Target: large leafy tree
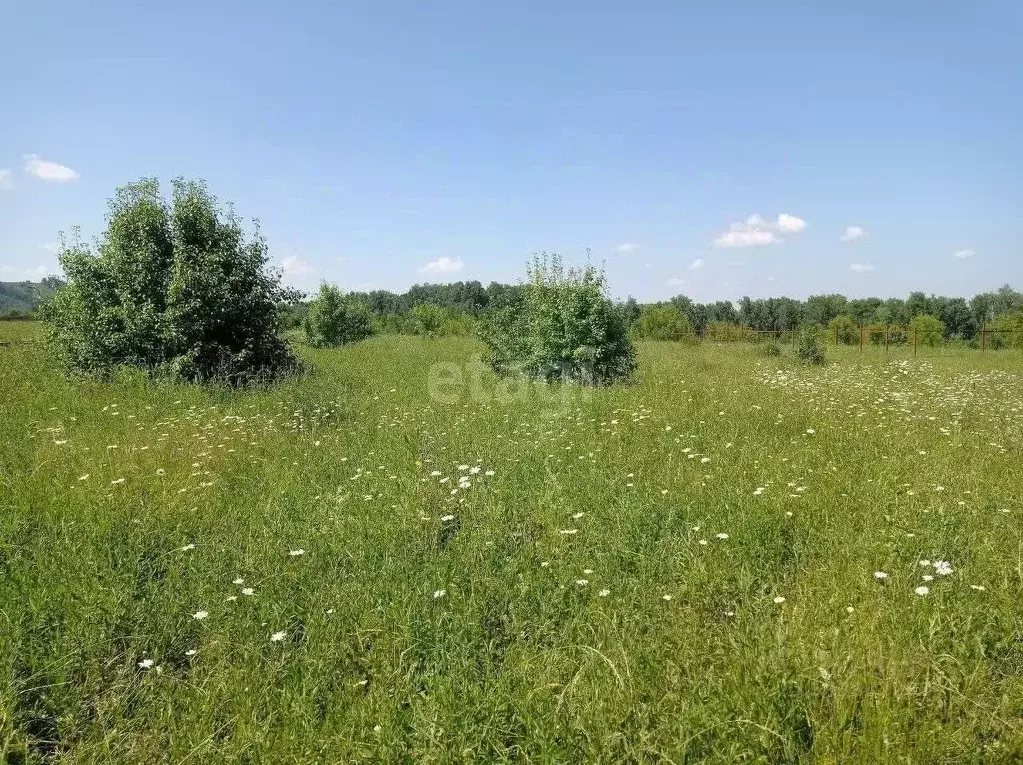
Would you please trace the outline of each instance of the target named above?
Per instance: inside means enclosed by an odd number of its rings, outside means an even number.
[[[132,366],[190,381],[220,380],[236,384],[276,378],[295,369],[298,361],[280,335],[278,305],[293,296],[280,285],[280,275],[267,269],[267,247],[258,230],[247,239],[234,211],[223,209],[201,181],[174,180],[170,202],[164,199],[156,179],[145,179],[118,189],[109,204],[106,230],[94,250],[76,239],[63,247],[60,258],[68,283],[53,296],[45,311],[52,346],[72,373],[103,377],[119,366]]]

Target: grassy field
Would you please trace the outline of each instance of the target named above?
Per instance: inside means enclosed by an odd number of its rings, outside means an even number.
[[[849,349],[823,369],[765,357],[751,347],[643,345],[636,385],[606,390],[509,388],[476,369],[473,341],[382,337],[342,351],[306,352],[317,372],[272,390],[236,392],[147,383],[129,376],[111,385],[66,382],[34,346],[0,347],[0,748],[10,762],[291,762],[411,761],[655,762],[1006,762],[1023,756],[1023,354],[962,352],[914,360]]]

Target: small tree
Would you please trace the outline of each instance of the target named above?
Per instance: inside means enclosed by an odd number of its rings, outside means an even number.
[[[629,378],[636,367],[635,350],[629,337],[625,316],[606,295],[606,280],[603,273],[589,264],[580,269],[565,269],[559,256],[544,253],[535,257],[530,265],[522,302],[488,313],[480,329],[481,337],[489,348],[488,361],[498,373],[521,373],[533,378],[549,381],[566,379],[594,385],[608,384]]]
[[[133,366],[191,381],[221,380],[236,384],[280,376],[297,368],[297,359],[280,335],[279,304],[289,301],[292,292],[281,287],[279,274],[267,270],[267,246],[258,231],[247,241],[238,218],[230,210],[224,211],[202,182],[174,180],[170,204],[162,197],[156,179],[147,179],[118,189],[109,206],[106,230],[95,253],[76,239],[64,245],[59,257],[68,283],[57,291],[45,309],[50,345],[72,373],[104,377],[119,365]]]
[[[369,309],[362,303],[343,294],[337,286],[325,282],[321,285],[318,295],[310,305],[304,320],[303,325],[307,340],[313,347],[334,347],[357,342],[371,336],[373,329]]]
[[[931,347],[939,345],[944,341],[945,324],[936,316],[928,314],[920,314],[911,319],[909,326],[912,333],[916,334],[916,338],[920,345]]]
[[[692,337],[692,328],[686,316],[676,307],[670,306],[647,306],[643,308],[638,319],[632,326],[632,335],[638,339],[669,341],[681,341]]]
[[[439,306],[431,304],[423,304],[413,307],[412,312],[413,327],[416,333],[428,337],[435,337],[439,335],[446,319],[448,318],[445,310]]]
[[[795,351],[796,357],[805,363],[815,365],[822,365],[826,362],[825,341],[823,328],[815,323],[802,326],[798,333]]]
[[[842,314],[832,319],[828,324],[829,330],[829,336],[836,339],[839,344],[853,345],[859,341],[859,329],[854,319],[849,314]]]

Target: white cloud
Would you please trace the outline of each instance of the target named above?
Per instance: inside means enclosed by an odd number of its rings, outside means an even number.
[[[954,257],[961,259],[965,259],[973,257],[976,254],[974,250],[970,249],[963,249],[955,252]]]
[[[720,248],[739,248],[775,244],[783,241],[771,231],[759,229],[742,229],[740,230],[732,230],[717,237],[714,242],[714,246]]]
[[[853,242],[868,236],[868,232],[862,227],[852,225],[854,226],[847,226],[841,238],[841,242]]]
[[[779,244],[785,241],[777,233],[798,233],[807,227],[807,221],[786,213],[781,213],[773,223],[763,218],[760,214],[754,213],[744,221],[731,224],[728,231],[719,235],[714,241],[714,246],[720,248],[740,248],[775,244]]]
[[[676,277],[672,277],[667,280],[668,286],[679,287],[686,285],[686,280]]]
[[[703,267],[705,262],[703,258],[697,258],[690,264],[689,268],[692,270],[697,270]]]
[[[312,270],[308,263],[299,259],[298,255],[293,255],[285,258],[281,262],[281,268],[285,275],[290,276],[301,276],[308,275]]]
[[[73,181],[79,179],[79,174],[69,167],[45,160],[40,159],[36,154],[24,155],[25,163],[25,171],[39,179],[48,181],[63,182]]]
[[[0,169],[0,190],[10,190],[13,186],[13,172],[8,169]]]
[[[874,270],[874,265],[867,263],[851,263],[849,269],[856,273],[866,273],[870,272]]]
[[[805,220],[786,213],[782,213],[778,216],[776,224],[778,229],[783,232],[790,233],[797,233],[805,229],[808,225]]]
[[[463,261],[459,258],[452,258],[444,256],[423,266],[418,269],[419,273],[434,274],[451,274],[460,272],[464,267]]]
[[[48,242],[41,245],[41,249],[56,255],[61,249],[61,244],[58,242]]]
[[[616,251],[621,254],[626,254],[635,252],[641,249],[640,245],[636,243],[631,243],[627,242],[621,244],[616,247]]]

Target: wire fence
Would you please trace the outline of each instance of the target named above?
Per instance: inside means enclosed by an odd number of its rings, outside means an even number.
[[[971,335],[947,337],[939,330],[927,330],[905,325],[872,325],[824,330],[828,345],[862,351],[873,349],[889,353],[935,354],[944,351],[970,349],[982,352],[1008,350],[1023,350],[1023,329],[999,329],[983,327]],[[737,343],[757,344],[771,342],[790,344],[795,342],[799,330],[756,330],[737,324],[720,324],[690,333],[682,338],[683,342]],[[42,342],[42,334],[38,322],[26,317],[0,317],[0,347],[38,344]]]
[[[882,350],[886,353],[897,351],[910,352],[914,355],[948,349],[972,349],[982,352],[1015,349],[1023,351],[1023,329],[998,329],[983,327],[971,335],[947,337],[941,330],[929,330],[903,325],[872,325],[824,330],[824,337],[830,346],[864,350],[871,349]],[[739,325],[713,326],[688,335],[690,341],[724,343],[756,343],[774,342],[788,345],[796,341],[800,330],[756,330]]]

